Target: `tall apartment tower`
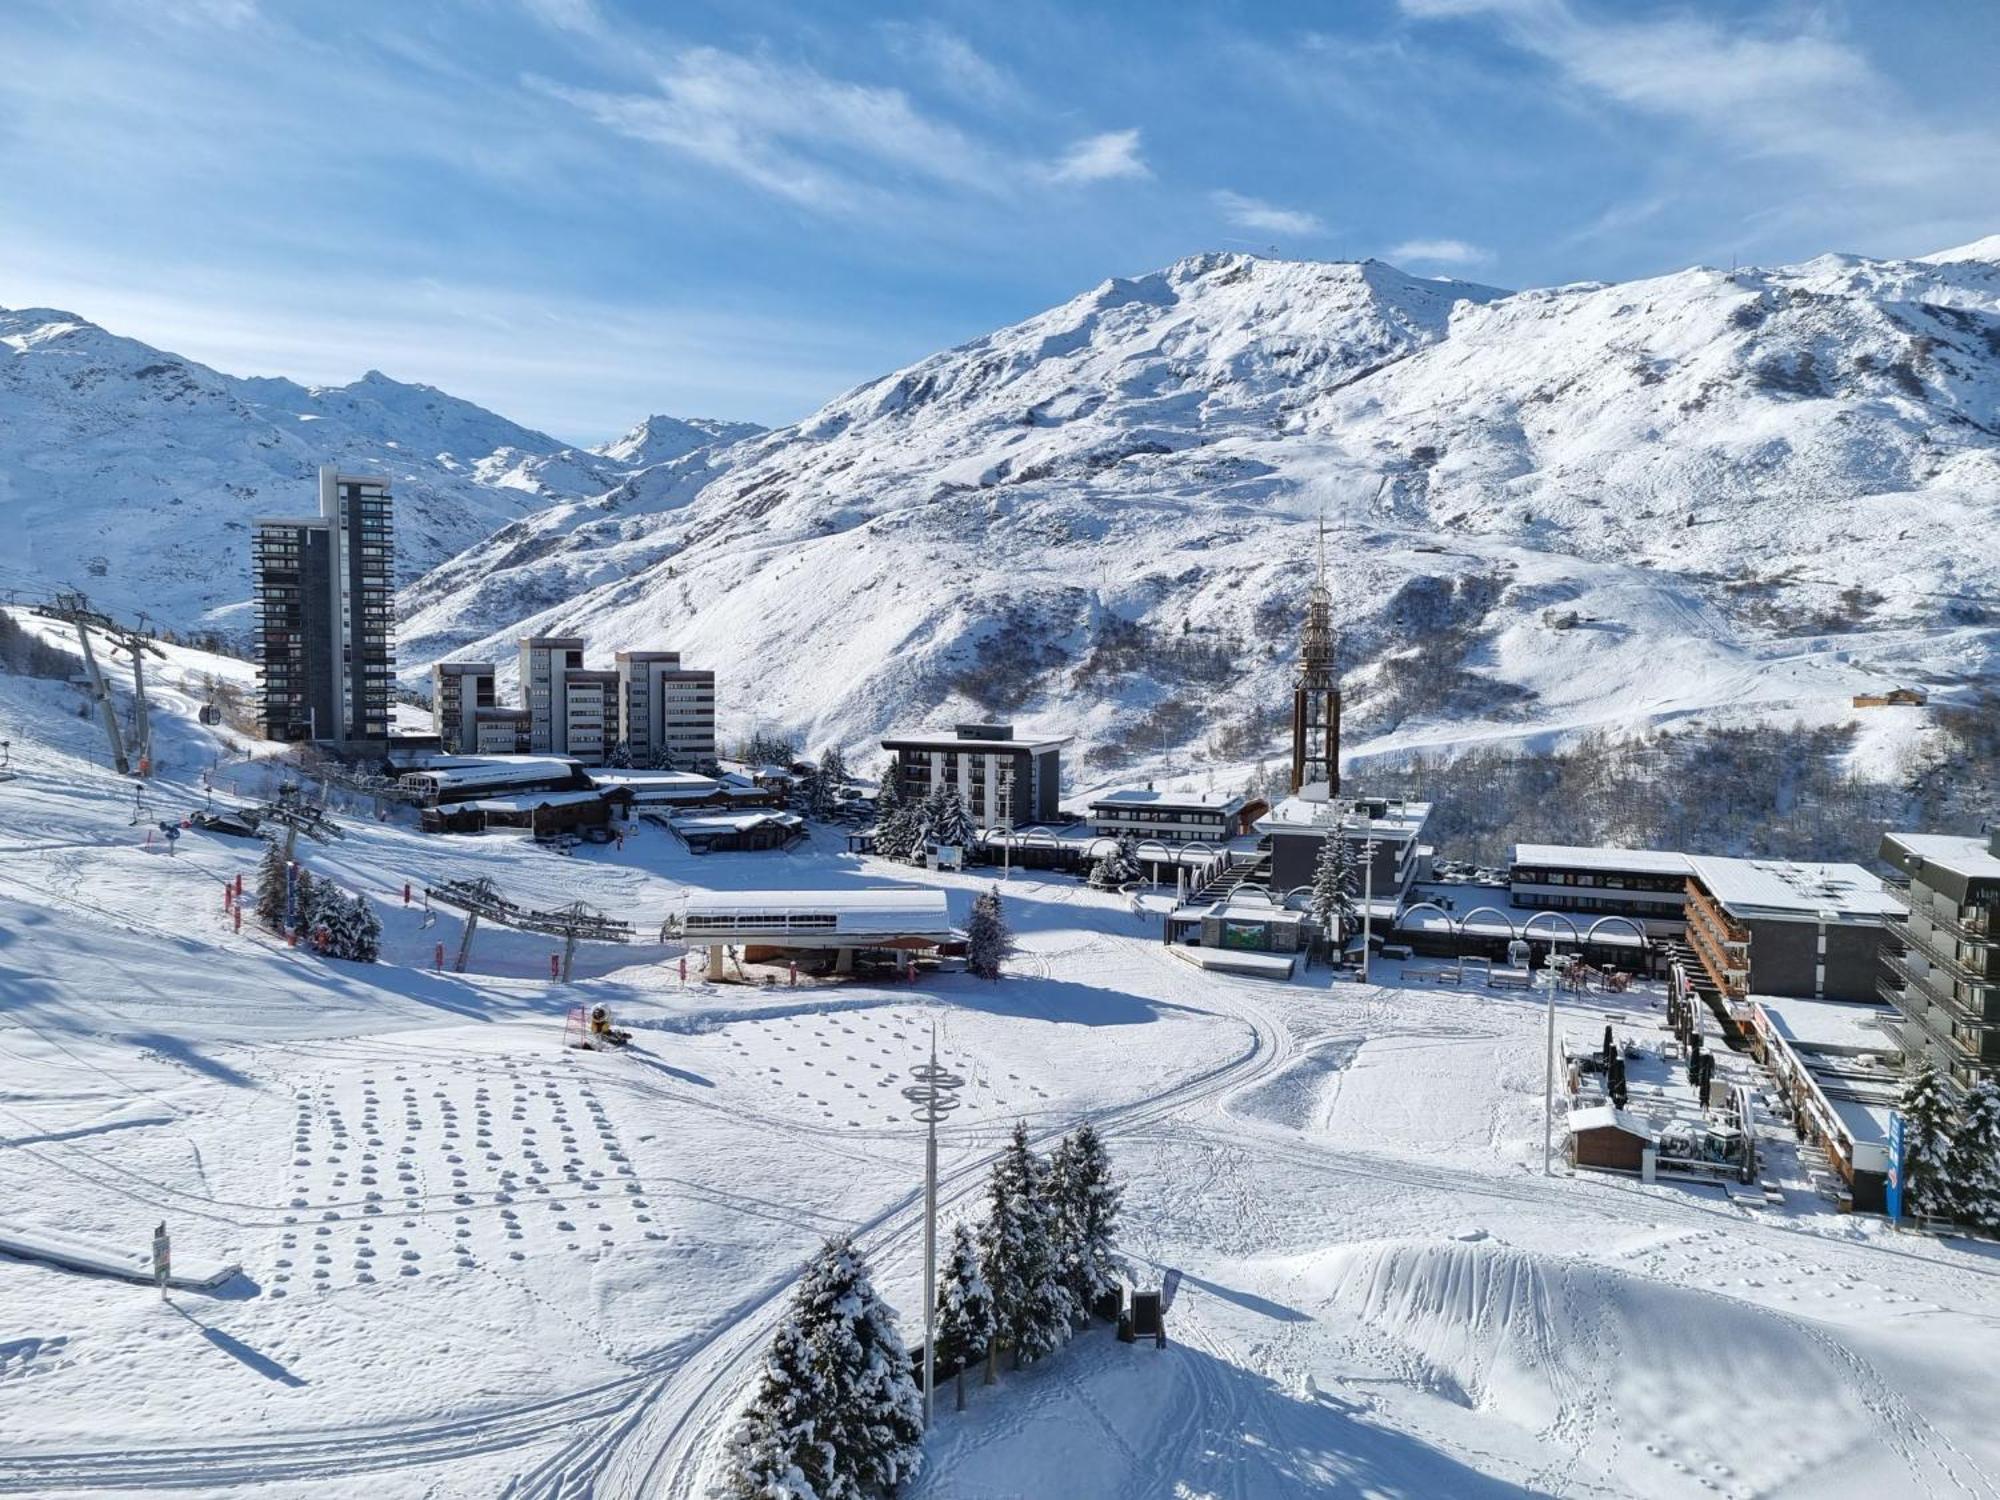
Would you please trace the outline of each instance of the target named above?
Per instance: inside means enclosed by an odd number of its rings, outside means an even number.
[[[572,637],[530,637],[519,640],[519,687],[522,705],[529,713],[529,752],[535,754],[569,754],[567,679],[569,670],[583,670],[583,639]]]
[[[1961,1096],[1985,1080],[2000,1082],[2000,831],[1985,837],[1890,832],[1883,835],[1879,857],[1906,878],[1905,908],[1891,918],[1879,992],[1898,1008],[1897,1036],[1909,1069],[1925,1062],[1935,1064]]]
[[[252,521],[262,727],[267,738],[347,746],[387,740],[390,729],[390,691],[394,667],[393,618],[394,537],[389,482],[382,478],[344,475],[328,464],[318,470],[319,516],[305,519],[261,518]]]
[[[1300,655],[1294,681],[1292,724],[1292,759],[1289,790],[1294,795],[1323,781],[1329,801],[1338,795],[1341,699],[1330,616],[1330,597],[1325,578],[1324,525],[1322,520],[1315,578],[1309,592]]]
[[[479,711],[496,708],[494,664],[487,662],[449,661],[432,665],[432,705],[442,751],[452,754],[479,754]]]
[[[684,668],[676,651],[628,651],[615,653],[616,675],[617,739],[623,743],[633,765],[644,768],[663,762],[687,771],[715,757],[715,673]]]

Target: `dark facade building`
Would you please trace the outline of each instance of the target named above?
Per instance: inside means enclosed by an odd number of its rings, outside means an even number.
[[[1874,996],[1888,917],[1898,906],[1875,877],[1857,865],[1689,856],[1691,871],[1685,906],[1687,944],[1732,1012],[1744,1012],[1750,995],[1863,1001]]]
[[[1680,933],[1684,925],[1686,894],[1693,865],[1688,856],[1676,852],[1558,845],[1518,844],[1509,866],[1509,899],[1514,906],[1599,917],[1613,915],[1626,917],[1645,926],[1648,932]]]
[[[1881,993],[1899,1012],[1895,1030],[1908,1063],[1933,1062],[1960,1093],[1982,1080],[2000,1080],[2000,832],[1987,839],[1962,836],[1892,833],[1884,835],[1880,857],[1908,881],[1906,898],[1898,900],[1890,924],[1891,945],[1885,954]]]
[[[286,741],[310,740],[339,747],[376,745],[388,739],[393,669],[393,520],[387,480],[344,475],[327,465],[319,470],[320,515],[309,519],[261,518],[253,522],[253,565],[256,577],[257,637],[263,731],[268,738]]]
[[[479,711],[496,708],[495,668],[491,662],[439,662],[432,666],[432,703],[436,729],[443,752],[451,754],[481,754],[478,729]]]
[[[885,738],[880,744],[897,758],[896,770],[905,799],[921,800],[940,784],[958,788],[975,825],[981,828],[1009,828],[1038,823],[1059,822],[1060,755],[1069,738],[1033,741],[1015,739],[1011,724],[959,724],[950,735],[927,735]]]

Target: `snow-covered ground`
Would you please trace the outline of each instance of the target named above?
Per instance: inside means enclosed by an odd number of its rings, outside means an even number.
[[[1991,1344],[2000,1321],[2000,1265],[1985,1247],[1917,1238],[1833,1213],[1792,1178],[1782,1208],[1741,1208],[1717,1189],[1541,1174],[1541,997],[1226,979],[1181,963],[1157,943],[1158,914],[1064,880],[1011,879],[1003,893],[1020,947],[997,985],[949,971],[914,983],[759,989],[682,980],[675,946],[584,947],[572,985],[548,982],[549,940],[481,927],[467,975],[432,972],[435,944],[456,948],[459,918],[402,902],[403,885],[483,873],[522,902],[590,901],[651,937],[684,888],[937,884],[960,918],[983,880],[849,858],[830,834],[802,853],[693,858],[658,831],[567,858],[508,838],[431,838],[351,809],[340,843],[301,846],[311,866],[378,904],[385,963],[324,963],[224,919],[222,882],[253,869],[256,845],[197,833],[151,843],[67,686],[0,677],[0,719],[22,777],[0,784],[0,1234],[140,1251],[164,1220],[179,1262],[237,1261],[243,1273],[213,1292],[172,1292],[0,1258],[0,1492],[413,1496],[700,1494],[795,1268],[822,1235],[856,1232],[911,1331],[917,1327],[921,1140],[897,1091],[930,1042],[972,1082],[941,1151],[946,1216],[976,1212],[987,1159],[1016,1117],[1041,1136],[1097,1119],[1127,1183],[1124,1247],[1138,1267],[1182,1270],[1167,1349],[1119,1345],[1101,1330],[952,1412],[948,1391],[915,1497],[1430,1494],[2000,1494]],[[219,741],[192,722],[193,695],[159,689],[160,777],[147,787],[148,821],[198,806]],[[639,1035],[624,1057],[562,1049],[565,1008],[602,999]],[[1564,1028],[1594,1041],[1609,1003],[1635,1036],[1658,1030],[1651,997],[1565,1001]],[[269,768],[239,760],[211,772],[223,798],[267,784]]]

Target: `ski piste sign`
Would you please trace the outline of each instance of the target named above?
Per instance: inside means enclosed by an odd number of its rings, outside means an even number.
[[[1904,1118],[1900,1111],[1891,1111],[1888,1123],[1888,1159],[1885,1188],[1885,1212],[1892,1223],[1900,1220],[1902,1207],[1902,1178],[1905,1155]]]
[[[152,1254],[154,1277],[163,1298],[171,1275],[171,1256],[170,1243],[165,1224],[161,1222],[155,1229],[152,1240]]]

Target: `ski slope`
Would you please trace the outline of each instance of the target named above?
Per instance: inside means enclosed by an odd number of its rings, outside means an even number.
[[[300,848],[311,867],[376,902],[386,933],[381,965],[324,963],[224,919],[222,882],[254,867],[255,845],[189,832],[172,854],[140,824],[67,685],[0,677],[0,725],[24,774],[0,788],[0,1229],[133,1253],[164,1219],[179,1259],[239,1261],[244,1273],[210,1294],[152,1288],[0,1257],[0,1493],[288,1496],[700,1496],[798,1264],[824,1234],[857,1233],[911,1333],[918,1327],[921,1139],[897,1091],[930,1042],[972,1083],[940,1146],[945,1217],[977,1211],[986,1163],[1017,1116],[1040,1138],[1095,1119],[1127,1184],[1124,1247],[1142,1276],[1183,1271],[1166,1350],[1117,1345],[1102,1328],[953,1413],[948,1391],[914,1497],[1509,1493],[1990,1496],[2000,1492],[1990,1343],[2000,1310],[2000,1264],[1982,1248],[1893,1235],[1790,1191],[1783,1209],[1739,1209],[1713,1190],[1540,1175],[1540,997],[1224,979],[1176,962],[1157,943],[1158,912],[1066,881],[1013,877],[1002,891],[1020,945],[998,985],[947,972],[914,983],[763,989],[680,981],[678,948],[649,940],[684,889],[937,884],[960,918],[984,880],[847,857],[830,836],[795,854],[691,857],[655,830],[566,858],[507,837],[430,838],[332,799],[346,839]],[[431,971],[436,943],[456,949],[458,917],[402,902],[402,886],[479,873],[536,905],[583,899],[635,923],[641,942],[580,949],[574,984],[548,982],[549,940],[481,926],[466,975]],[[157,816],[268,786],[267,746],[232,760],[193,716],[206,657],[176,652],[155,695],[160,773],[145,794]],[[564,1051],[565,1008],[603,1000],[639,1038],[629,1056]],[[1563,1024],[1592,1035],[1605,1000],[1565,1002]]]

